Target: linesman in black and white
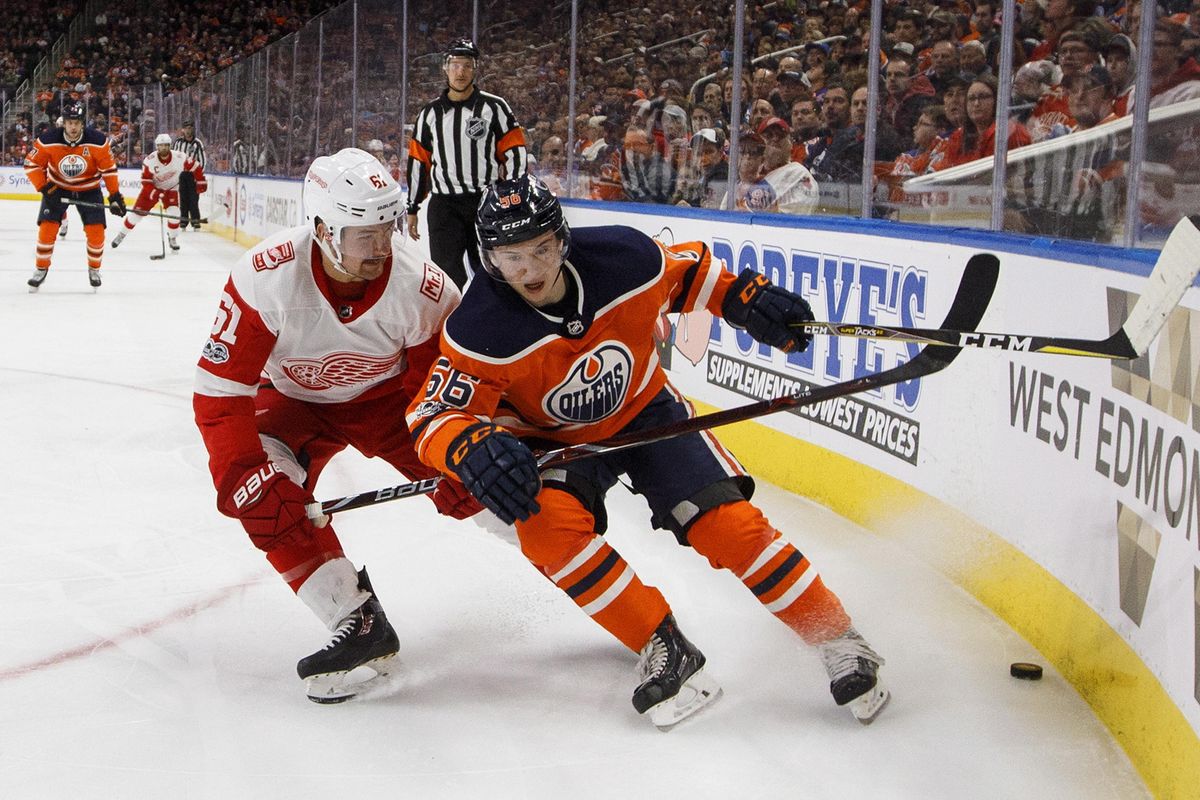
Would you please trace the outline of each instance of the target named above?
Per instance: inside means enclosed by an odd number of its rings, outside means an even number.
[[[199,208],[199,194],[194,174],[186,170],[180,177],[179,187],[180,219],[181,230],[187,230],[189,223],[193,230],[199,230],[201,216]],[[172,150],[182,152],[185,161],[190,158],[202,171],[206,165],[204,144],[195,134],[193,121],[189,119],[182,123],[179,134],[172,145]]]
[[[407,211],[408,234],[414,240],[419,239],[417,214],[422,202],[429,197],[427,218],[431,259],[462,288],[468,279],[464,254],[475,273],[482,269],[475,229],[475,213],[484,190],[497,180],[517,178],[527,172],[528,162],[525,135],[506,100],[479,89],[474,83],[481,53],[470,39],[457,39],[448,47],[443,64],[448,88],[419,112],[409,146],[407,169],[409,192]]]

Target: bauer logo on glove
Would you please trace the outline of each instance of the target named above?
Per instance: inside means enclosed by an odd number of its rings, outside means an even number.
[[[274,462],[269,462],[263,466],[243,477],[243,481],[235,490],[233,494],[234,507],[239,510],[255,504],[261,499],[263,488],[272,477],[281,472]]]

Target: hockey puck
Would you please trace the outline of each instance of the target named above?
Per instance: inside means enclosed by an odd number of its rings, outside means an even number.
[[[1040,680],[1043,675],[1043,668],[1037,664],[1026,662],[1015,662],[1010,665],[1010,676],[1024,680]]]

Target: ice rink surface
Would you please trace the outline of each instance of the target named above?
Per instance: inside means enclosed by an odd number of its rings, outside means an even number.
[[[618,487],[610,497],[610,542],[671,601],[683,631],[704,651],[725,695],[719,702],[667,734],[655,730],[630,704],[636,660],[522,559],[516,548],[472,524],[440,518],[422,497],[346,513],[335,522],[351,560],[369,566],[374,585],[401,638],[402,680],[390,696],[320,707],[306,700],[294,662],[324,644],[328,634],[261,558],[235,522],[219,515],[191,410],[191,379],[228,270],[243,249],[211,233],[182,233],[182,253],[151,262],[161,245],[157,221],[145,219],[118,250],[105,252],[104,285],[97,294],[87,286],[83,232],[75,215],[39,294],[24,285],[33,268],[35,203],[0,200],[0,408],[0,483],[6,505],[0,545],[0,798],[33,798],[552,798],[1055,798],[1122,799],[1148,796],[1130,763],[1077,694],[1048,664],[1042,682],[1009,678],[1009,662],[1041,659],[1036,651],[965,593],[905,551],[804,500],[762,483],[756,499],[776,525],[813,560],[887,664],[883,671],[894,700],[874,725],[865,728],[833,704],[819,659],[758,605],[740,583],[650,526],[642,501]],[[319,486],[319,500],[402,482],[388,466],[348,453],[335,458]]]

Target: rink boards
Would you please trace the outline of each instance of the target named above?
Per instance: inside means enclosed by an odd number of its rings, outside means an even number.
[[[1200,426],[1196,352],[1200,352],[1200,293],[1193,287],[1143,360],[1122,362],[967,349],[943,374],[721,430],[717,433],[754,475],[815,499],[883,536],[892,537],[951,577],[1036,646],[1091,704],[1157,796],[1185,796],[1200,780]],[[1153,254],[918,226],[741,215],[573,201],[567,209],[571,225],[626,224],[674,242],[699,240],[733,271],[752,267],[809,299],[818,320],[938,327],[970,254],[987,250],[1001,257],[1000,281],[980,330],[1102,339],[1124,319],[1153,264]],[[704,413],[814,384],[823,385],[893,366],[916,351],[914,346],[819,336],[806,353],[787,356],[767,350],[703,311],[675,318],[660,351],[672,380]],[[247,245],[302,220],[299,182],[214,176],[200,206],[212,229]],[[34,197],[20,170],[6,170],[4,195]],[[136,196],[136,170],[122,175],[122,192]]]

